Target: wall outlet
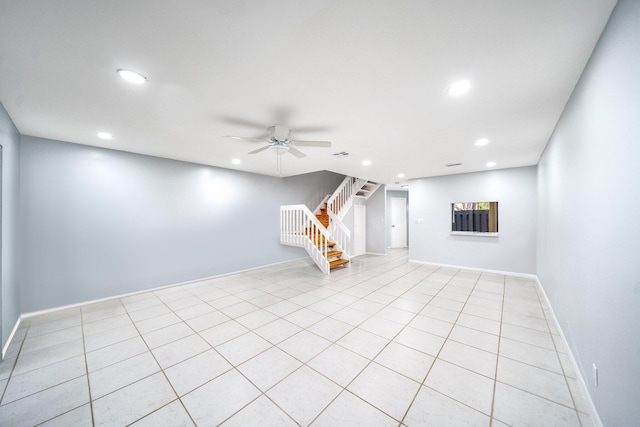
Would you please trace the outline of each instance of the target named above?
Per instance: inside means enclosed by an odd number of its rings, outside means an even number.
[[[595,363],[593,364],[592,365],[592,373],[593,383],[595,387],[598,387],[598,379],[599,381],[598,374],[598,369]]]

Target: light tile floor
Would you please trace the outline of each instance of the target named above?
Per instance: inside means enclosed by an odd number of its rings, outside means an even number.
[[[485,426],[593,426],[569,355],[536,282],[531,279],[409,263],[406,250],[395,250],[386,256],[363,256],[353,260],[352,265],[325,276],[306,260],[298,261],[40,315],[23,320],[0,368],[0,425],[7,426],[166,426],[308,426],[458,426],[462,425]]]

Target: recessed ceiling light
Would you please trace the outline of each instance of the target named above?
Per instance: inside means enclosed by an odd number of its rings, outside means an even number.
[[[470,90],[471,85],[470,81],[466,80],[460,80],[453,83],[448,87],[448,91],[449,95],[454,96],[458,96],[462,95],[466,93]]]
[[[405,176],[405,174],[404,173],[400,173],[396,176],[399,178],[404,178]]]
[[[237,158],[233,158],[235,159],[232,159],[232,163],[235,165],[239,165],[241,162],[241,160]]]
[[[363,166],[369,166],[373,163],[369,160],[364,160],[362,163]]]
[[[107,132],[99,132],[96,134],[100,139],[107,140],[111,140],[113,139],[113,135]]]
[[[475,141],[475,145],[478,146],[483,146],[488,144],[489,142],[490,141],[486,138],[480,138]]]
[[[124,69],[118,69],[117,72],[118,73],[120,77],[129,82],[136,84],[142,84],[146,82],[147,78],[144,76],[136,72]]]
[[[496,162],[492,161],[491,162],[487,162],[486,165],[486,167],[492,167],[496,166]]]

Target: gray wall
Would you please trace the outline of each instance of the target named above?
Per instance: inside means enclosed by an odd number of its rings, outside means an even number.
[[[1,330],[2,346],[4,346],[20,314],[20,306],[18,249],[19,239],[18,235],[19,223],[19,169],[20,147],[19,141],[20,135],[0,102],[0,144],[3,148],[2,162],[2,187],[1,191],[2,203],[2,226],[1,305]]]
[[[391,215],[390,210],[391,202],[391,198],[404,198],[405,200],[407,212],[406,225],[406,236],[407,246],[409,242],[409,191],[397,191],[387,190],[386,194],[387,216],[385,225],[386,229],[386,239],[387,247],[390,247],[391,233]]]
[[[411,203],[409,230],[409,259],[419,261],[530,274],[535,273],[536,239],[536,167],[524,167],[474,173],[418,179],[410,181]],[[451,235],[451,202],[478,202],[481,201],[499,201],[499,237],[462,236]],[[416,223],[417,218],[422,218],[424,222],[420,224]]]
[[[609,426],[636,426],[640,417],[640,331],[640,172],[640,5],[639,1],[621,0],[615,8],[608,24],[563,114],[539,164],[539,214],[537,264],[538,276],[551,302],[559,322],[579,365],[603,424]],[[598,366],[600,380],[599,387],[595,388],[592,381],[592,362]]]
[[[21,142],[22,274],[21,310],[27,312],[131,292],[302,257],[306,255],[303,249],[279,245],[279,205],[306,203],[312,210],[327,193],[332,193],[344,177],[327,171],[283,179],[68,143],[23,136]]]

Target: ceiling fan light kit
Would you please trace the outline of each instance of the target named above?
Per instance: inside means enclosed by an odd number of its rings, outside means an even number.
[[[267,129],[269,137],[269,140],[274,141],[284,142],[289,140],[290,134],[290,129],[280,125],[274,125]]]
[[[288,127],[276,124],[267,128],[267,139],[248,138],[237,136],[224,136],[233,139],[251,142],[262,142],[268,144],[264,146],[247,153],[250,154],[256,154],[266,150],[275,152],[278,157],[277,168],[277,173],[281,176],[281,167],[280,156],[286,153],[289,153],[298,158],[306,157],[306,154],[294,147],[297,146],[316,147],[331,148],[331,142],[327,141],[316,141],[290,140],[291,131]]]
[[[274,151],[276,154],[281,155],[287,152],[299,158],[305,157],[307,155],[297,149],[293,146],[320,147],[327,148],[331,148],[331,142],[327,141],[316,141],[290,140],[291,131],[288,127],[276,124],[267,128],[267,139],[248,138],[237,136],[225,136],[228,138],[252,142],[263,142],[268,144],[247,154],[256,154],[262,151],[267,150]]]

